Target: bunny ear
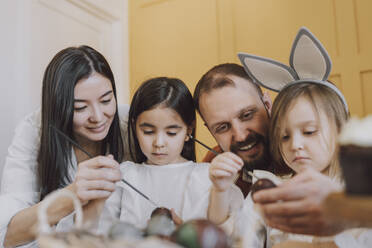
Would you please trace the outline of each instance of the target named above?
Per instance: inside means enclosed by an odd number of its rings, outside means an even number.
[[[296,72],[291,68],[287,66],[276,61],[270,59],[252,55],[243,53],[238,53],[238,56],[246,71],[249,76],[256,82],[262,86],[271,90],[276,91],[280,91],[283,87],[292,82],[298,79]]]
[[[302,27],[299,31],[292,46],[290,57],[290,65],[296,72],[300,79],[314,79],[323,81],[327,80],[331,70],[332,64],[329,56],[326,50],[313,34],[306,28]]]

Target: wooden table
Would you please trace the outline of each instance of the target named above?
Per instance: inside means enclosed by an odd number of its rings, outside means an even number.
[[[344,193],[333,193],[328,196],[325,202],[326,211],[329,216],[336,218],[341,218],[349,222],[353,222],[356,224],[360,224],[364,227],[372,227],[372,196],[355,196],[347,195]]]

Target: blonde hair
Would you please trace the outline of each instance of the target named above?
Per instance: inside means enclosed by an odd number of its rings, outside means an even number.
[[[301,97],[306,97],[313,106],[316,111],[319,120],[320,111],[325,113],[329,122],[331,129],[335,131],[328,143],[330,147],[334,146],[334,151],[329,165],[323,173],[335,179],[341,179],[341,172],[338,160],[337,152],[338,150],[337,143],[337,137],[343,125],[348,118],[348,113],[341,99],[334,90],[324,85],[307,82],[303,82],[290,85],[280,92],[276,98],[273,104],[271,115],[269,131],[270,143],[270,151],[274,161],[279,171],[288,173],[286,174],[294,173],[285,162],[282,155],[281,146],[281,136],[283,132],[283,122],[289,108],[291,106]]]

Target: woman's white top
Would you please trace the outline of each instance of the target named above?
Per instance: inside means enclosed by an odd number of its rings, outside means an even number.
[[[34,205],[39,202],[40,196],[40,189],[38,186],[37,163],[37,159],[40,142],[41,113],[39,109],[25,117],[17,127],[11,144],[8,150],[2,177],[1,183],[0,204],[1,208],[0,213],[0,247],[3,247],[3,244],[9,222],[18,212]],[[127,129],[129,105],[119,105],[118,110],[121,130],[124,146],[124,156],[128,160]],[[72,150],[72,159],[69,174],[74,178],[77,166],[77,161],[74,153]],[[37,247],[36,241],[34,241],[19,247]],[[64,229],[63,224],[57,224],[57,230]]]
[[[363,248],[372,247],[372,230],[362,229],[351,229],[343,232],[335,236],[327,237],[318,237],[310,235],[292,234],[267,226],[262,217],[259,208],[254,203],[250,193],[245,200],[241,211],[236,215],[237,217],[235,221],[235,231],[234,235],[241,236],[243,248],[263,248],[266,240],[266,248],[269,248],[285,241],[301,241],[315,244],[327,241],[334,241],[338,247],[342,248],[353,247]],[[275,184],[279,185],[281,180],[273,174],[266,171],[262,174],[263,171],[258,170],[253,172],[260,178],[267,177],[272,180]]]

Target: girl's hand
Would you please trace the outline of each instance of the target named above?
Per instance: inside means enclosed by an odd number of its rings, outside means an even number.
[[[235,154],[230,152],[225,152],[218,155],[212,160],[209,171],[209,176],[213,184],[214,189],[220,192],[224,192],[230,188],[234,183],[238,176],[238,172],[240,171],[244,164],[243,160]]]
[[[174,223],[177,227],[183,224],[183,220],[177,215],[173,208],[171,210],[172,219]]]
[[[112,154],[107,156],[98,156],[94,158],[84,161],[78,164],[78,168],[76,176],[74,183],[74,190],[83,205],[87,204],[90,200],[103,199],[107,199],[115,189],[115,183],[121,179],[121,174],[118,162],[114,160]]]

